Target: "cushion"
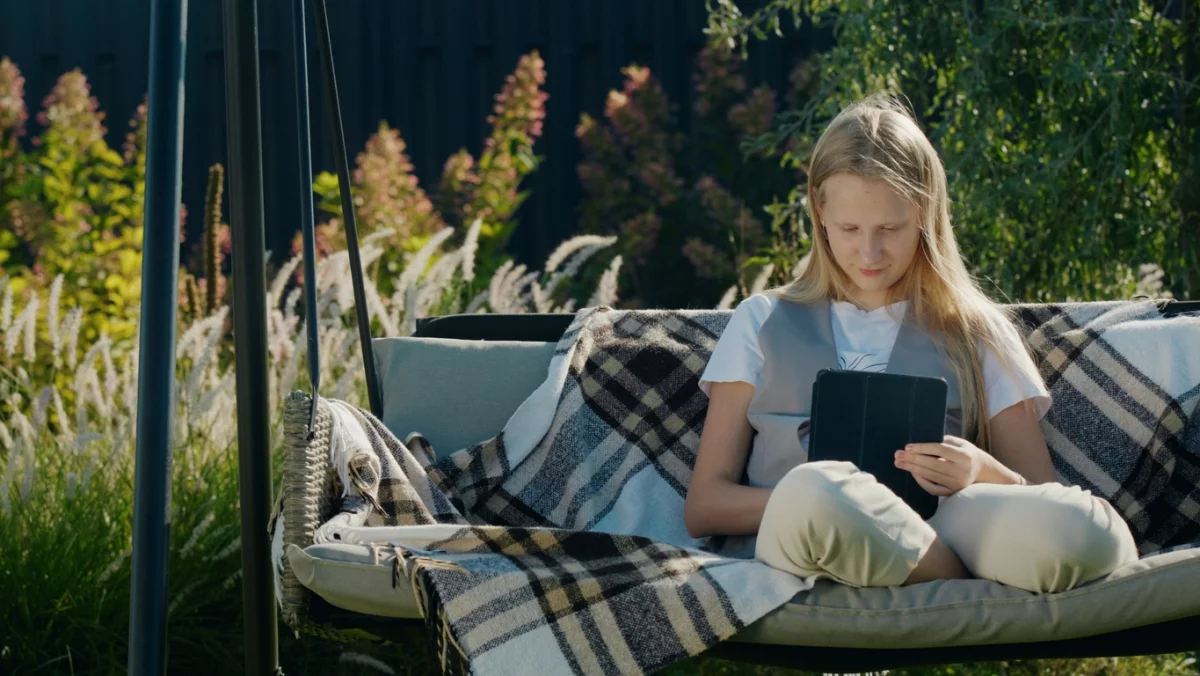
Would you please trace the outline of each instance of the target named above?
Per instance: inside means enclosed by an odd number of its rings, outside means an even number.
[[[430,441],[437,456],[441,457],[497,435],[523,401],[546,379],[548,366],[556,346],[555,342],[488,341],[433,338],[404,337],[373,340],[375,361],[382,392],[382,421],[402,442],[413,432],[418,432]],[[446,402],[462,401],[464,391],[470,392],[470,412],[458,411],[448,414]],[[463,383],[470,383],[469,391],[463,389]]]
[[[938,580],[901,587],[855,588],[821,579],[813,590],[803,592],[733,636],[732,641],[778,645],[879,648],[908,648],[1059,640],[1101,634],[1200,614],[1200,547],[1149,555],[1123,566],[1103,578],[1057,594],[1035,594],[988,580]],[[390,556],[377,565],[366,545],[324,544],[301,548],[291,544],[285,552],[300,582],[335,606],[358,613],[398,618],[420,618],[412,588],[403,579],[394,589]],[[429,532],[404,539],[415,544],[444,536],[443,528],[421,526]]]

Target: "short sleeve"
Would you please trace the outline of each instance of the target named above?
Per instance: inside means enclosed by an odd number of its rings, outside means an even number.
[[[1005,409],[1028,399],[1032,399],[1037,418],[1042,419],[1051,406],[1052,400],[1046,387],[1016,328],[1009,321],[999,321],[998,328],[1000,342],[1004,350],[1006,359],[1011,365],[1011,372],[991,349],[985,349],[983,356],[983,372],[989,420]]]
[[[758,339],[759,331],[778,300],[762,294],[756,294],[741,302],[733,312],[713,351],[699,382],[699,386],[706,396],[710,396],[711,382],[745,382],[757,386],[764,359]]]

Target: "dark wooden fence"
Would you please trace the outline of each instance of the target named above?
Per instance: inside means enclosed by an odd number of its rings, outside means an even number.
[[[703,0],[333,0],[329,11],[350,161],[382,119],[401,131],[423,187],[435,186],[446,158],[462,146],[477,154],[488,129],[485,121],[495,94],[522,54],[537,48],[546,62],[548,103],[544,135],[535,150],[547,159],[525,185],[533,192],[518,216],[521,223],[510,248],[519,260],[537,265],[558,242],[575,232],[579,189],[575,171],[580,152],[573,132],[582,112],[600,116],[608,90],[621,87],[620,68],[633,62],[649,66],[676,105],[681,129],[689,129],[694,56],[703,44],[706,14]],[[32,117],[60,74],[77,67],[86,74],[106,116],[110,144],[118,148],[127,130],[126,124],[147,89],[149,0],[0,0],[0,54],[14,60],[26,76],[26,99],[31,111],[30,134],[38,132]],[[277,251],[287,248],[297,227],[299,195],[289,168],[294,164],[295,125],[289,1],[259,0],[267,233],[267,248]],[[189,239],[198,231],[208,166],[226,157],[224,77],[220,3],[213,0],[191,0],[189,7],[185,125],[184,200],[194,215],[189,221]],[[811,28],[792,36],[754,46],[746,69],[749,84],[767,83],[782,93],[790,66],[814,48]],[[333,170],[322,104],[314,41],[310,38],[314,170]]]

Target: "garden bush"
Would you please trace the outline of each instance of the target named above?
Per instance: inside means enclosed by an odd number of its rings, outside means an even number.
[[[906,96],[947,166],[959,241],[988,291],[999,298],[1026,301],[1121,299],[1136,292],[1141,266],[1160,266],[1166,291],[1177,296],[1200,298],[1200,103],[1200,27],[1197,3],[1177,4],[1130,0],[1018,0],[1014,2],[932,3],[909,0],[772,0],[753,13],[743,14],[732,0],[713,0],[708,31],[713,39],[736,47],[809,19],[832,30],[836,44],[816,60],[817,90],[806,104],[782,114],[775,128],[745,146],[748,153],[782,151],[790,166],[802,167],[819,131],[843,105],[876,90],[891,90]],[[803,212],[802,189],[792,194],[793,210]]]
[[[4,58],[0,62],[0,192],[0,265],[17,293],[32,285],[44,287],[59,274],[87,311],[82,318],[81,333],[92,341],[104,333],[119,343],[133,337],[134,315],[140,302],[141,240],[144,201],[146,104],[139,106],[121,154],[105,143],[104,113],[100,111],[85,77],[78,69],[62,75],[43,103],[43,110],[35,117],[43,129],[27,151],[16,141],[25,134],[27,117],[22,76],[15,64]]]
[[[545,82],[545,65],[536,50],[521,57],[494,100],[493,112],[486,120],[493,127],[477,159],[463,148],[446,160],[441,178],[432,197],[420,186],[399,131],[383,122],[367,142],[352,177],[355,200],[355,216],[360,235],[383,229],[392,230],[376,282],[381,293],[388,295],[405,292],[393,285],[403,263],[400,254],[417,250],[445,226],[453,226],[464,233],[475,220],[480,223],[473,246],[479,248],[479,273],[474,280],[465,280],[460,293],[468,300],[477,295],[503,262],[502,255],[518,224],[514,216],[529,194],[519,188],[523,179],[537,169],[541,158],[534,153],[534,144],[541,135],[547,97],[541,88]],[[320,210],[333,217],[317,227],[317,249],[321,253],[346,246],[337,176],[324,171],[314,181]],[[299,233],[292,244],[294,253],[302,250]]]
[[[674,107],[649,69],[635,64],[621,70],[625,78],[622,90],[609,92],[602,120],[583,114],[576,130],[583,156],[577,170],[584,196],[579,208],[582,231],[618,235],[618,247],[626,262],[621,285],[625,292],[624,307],[709,307],[727,291],[726,305],[766,285],[787,280],[806,249],[807,239],[793,220],[773,219],[767,209],[799,181],[799,175],[770,152],[742,153],[740,145],[770,130],[780,104],[774,91],[763,84],[749,90],[739,53],[726,48],[706,46],[698,55],[695,66],[692,134],[678,132]],[[806,100],[809,82],[804,63],[795,69],[784,106],[798,105]]]

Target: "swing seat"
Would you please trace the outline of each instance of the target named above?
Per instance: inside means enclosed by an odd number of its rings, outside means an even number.
[[[1165,547],[1139,542],[1143,556],[1102,578],[1061,593],[1036,594],[984,579],[938,580],[904,587],[854,588],[824,579],[706,652],[712,656],[841,673],[921,665],[999,660],[1160,654],[1200,649],[1200,431],[1199,384],[1183,402],[1183,421],[1170,457],[1154,456],[1156,461],[1172,463],[1170,487],[1177,510],[1140,509],[1126,491],[1113,504],[1138,522],[1140,533],[1156,533],[1169,520],[1174,539]],[[414,337],[374,339],[376,367],[385,392],[382,420],[401,440],[420,423],[420,431],[442,452],[494,435],[543,378],[555,343],[571,319],[570,315],[461,315],[422,320]],[[351,544],[313,544],[312,533],[335,513],[341,489],[328,455],[330,413],[321,401],[311,439],[309,433],[310,395],[294,392],[285,403],[285,465],[279,505],[283,527],[273,554],[280,569],[279,599],[284,620],[297,631],[338,639],[396,639],[422,623],[414,591],[406,584],[395,584],[392,565],[377,563],[369,547]],[[1132,337],[1146,353],[1169,359],[1183,354],[1200,363],[1199,303],[1174,302],[1161,309],[1166,317],[1187,313],[1188,341],[1179,341],[1180,333],[1149,330]],[[1103,471],[1088,472],[1087,453],[1055,434],[1047,434],[1057,469],[1072,483],[1084,483],[1104,494]],[[1162,394],[1142,383],[1113,381],[1103,386],[1107,396],[1126,404]],[[1060,421],[1071,415],[1062,409],[1088,404],[1067,398],[1054,402]],[[1027,317],[1037,317],[1039,306],[1023,306]],[[444,411],[472,410],[472,416],[444,415]],[[387,387],[402,379],[407,386]]]

